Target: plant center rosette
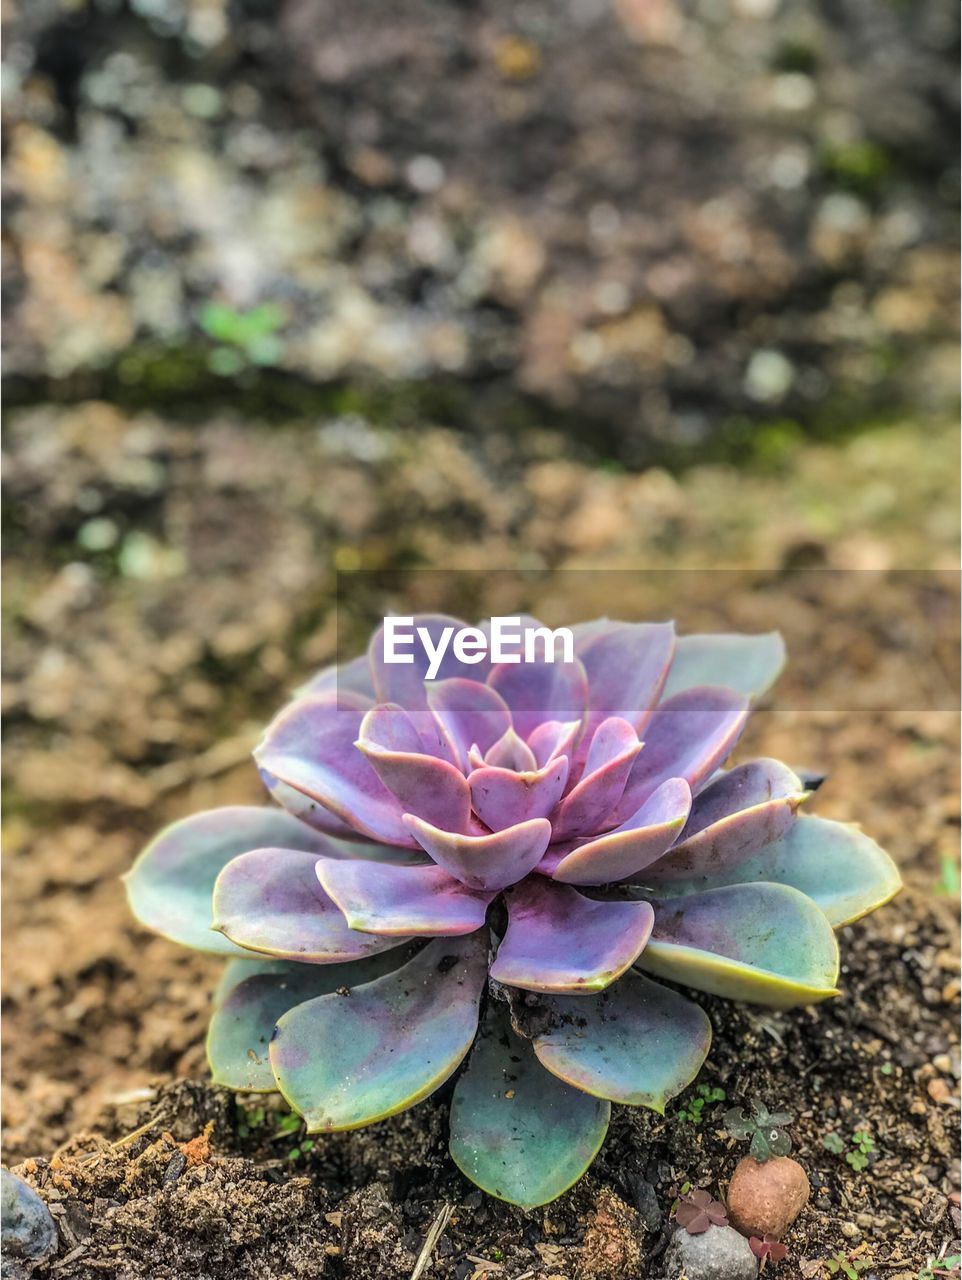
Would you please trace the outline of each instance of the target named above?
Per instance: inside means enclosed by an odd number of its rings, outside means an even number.
[[[773,683],[785,656],[779,636],[676,636],[673,625],[599,621],[574,626],[574,662],[465,663],[448,653],[436,680],[425,681],[429,657],[417,641],[412,665],[386,665],[379,631],[365,656],[321,673],[273,720],[254,755],[275,807],[225,807],[186,818],[163,831],[141,855],[126,881],[131,907],[142,922],[179,943],[229,957],[209,1029],[208,1054],[215,1081],[246,1092],[279,1090],[313,1133],[346,1130],[379,1121],[423,1100],[461,1068],[451,1106],[450,1153],[465,1174],[488,1193],[527,1207],[550,1202],[580,1177],[604,1141],[612,1102],[662,1110],[696,1076],[710,1048],[711,1022],[698,1004],[655,978],[723,997],[786,1009],[834,996],[840,961],[834,930],[878,907],[899,891],[899,876],[888,856],[855,826],[797,814],[807,790],[791,768],[769,758],[727,766],[755,698]],[[455,619],[434,615],[414,619],[434,638]]]

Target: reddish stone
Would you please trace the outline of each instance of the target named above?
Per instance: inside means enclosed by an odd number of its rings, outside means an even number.
[[[729,1220],[743,1235],[781,1239],[809,1199],[810,1185],[806,1172],[798,1162],[788,1157],[776,1157],[762,1163],[747,1155],[737,1165],[729,1187],[727,1201]]]

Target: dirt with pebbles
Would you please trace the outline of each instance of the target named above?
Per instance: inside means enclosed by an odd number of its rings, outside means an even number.
[[[794,1149],[813,1182],[813,1198],[788,1235],[789,1258],[774,1275],[816,1275],[839,1249],[871,1264],[863,1275],[914,1280],[928,1258],[953,1249],[958,1227],[958,928],[950,874],[957,845],[957,718],[951,710],[956,580],[949,574],[907,574],[899,566],[952,564],[955,542],[943,484],[946,437],[897,428],[836,450],[799,450],[783,471],[616,474],[573,462],[556,436],[470,442],[426,426],[419,448],[361,421],[327,421],[313,431],[259,430],[222,419],[196,430],[94,404],[15,416],[7,430],[7,779],[5,888],[5,1157],[51,1204],[61,1235],[59,1255],[38,1274],[72,1278],[408,1277],[441,1210],[453,1209],[426,1274],[443,1279],[659,1277],[673,1190],[687,1180],[721,1194],[743,1148],[725,1137],[720,1114],[755,1093],[795,1111]],[[702,1081],[726,1090],[697,1125],[684,1118],[696,1090],[671,1103],[667,1117],[617,1107],[602,1155],[582,1183],[548,1208],[527,1213],[490,1201],[460,1176],[445,1152],[448,1086],[416,1110],[372,1128],[307,1144],[273,1100],[236,1098],[207,1084],[202,1040],[218,963],[144,934],[129,918],[118,879],[144,839],[164,821],[208,805],[262,798],[247,753],[260,725],[290,688],[335,651],[333,565],[371,567],[382,589],[405,564],[448,565],[455,546],[473,575],[474,606],[497,605],[501,583],[489,566],[515,562],[519,547],[544,573],[530,577],[530,604],[546,610],[576,581],[582,612],[603,612],[613,587],[589,567],[615,564],[624,611],[665,615],[681,577],[646,578],[637,568],[693,568],[680,609],[687,626],[760,626],[778,612],[791,636],[792,662],[772,702],[759,712],[739,754],[770,753],[829,773],[814,807],[824,815],[861,821],[897,858],[910,888],[894,905],[843,933],[843,996],[814,1009],[778,1015],[706,999],[716,1038]],[[823,1146],[825,1135],[868,1130],[875,1147],[861,1172]],[[721,577],[706,564],[768,565]],[[820,568],[800,589],[794,570],[801,563]]]

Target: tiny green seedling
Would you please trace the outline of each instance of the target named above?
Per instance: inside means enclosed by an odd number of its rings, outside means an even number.
[[[199,317],[201,328],[218,344],[210,354],[208,363],[212,372],[226,376],[238,373],[248,366],[267,366],[276,364],[281,355],[282,345],[277,331],[285,324],[286,312],[278,304],[270,302],[242,311],[220,302],[209,302],[203,308]]]
[[[314,1149],[315,1143],[313,1139],[309,1138],[305,1138],[299,1145],[291,1148],[286,1157],[289,1162],[293,1162],[299,1159],[303,1155],[308,1153]]]
[[[279,1115],[276,1119],[275,1126],[276,1131],[272,1140],[277,1142],[293,1138],[297,1135],[301,1134],[304,1126],[302,1118],[297,1112],[290,1112]],[[313,1138],[305,1135],[299,1141],[284,1154],[287,1161],[294,1162],[314,1148],[315,1143]]]
[[[669,1219],[673,1218],[682,1200],[693,1188],[693,1184],[689,1181],[685,1181],[675,1195],[673,1190],[674,1197],[669,1210]]]
[[[856,1149],[847,1153],[845,1159],[854,1170],[860,1171],[867,1167],[870,1156],[875,1152],[875,1144],[870,1134],[863,1130],[859,1130],[854,1133],[852,1141]]]
[[[869,1257],[860,1257],[853,1253],[845,1253],[840,1251],[832,1257],[826,1260],[824,1264],[829,1275],[843,1274],[849,1280],[858,1280],[859,1274],[873,1266],[873,1260]]]
[[[252,1130],[262,1127],[266,1119],[266,1110],[261,1106],[242,1109],[243,1120],[238,1124],[237,1131],[239,1137],[246,1138],[250,1136]]]
[[[696,1088],[694,1097],[678,1113],[678,1119],[696,1126],[704,1119],[704,1109],[709,1104],[724,1101],[727,1096],[725,1090],[717,1086],[709,1086],[705,1084],[699,1084]]]
[[[957,1254],[937,1259],[931,1258],[918,1274],[918,1280],[957,1280],[962,1270],[962,1255]]]
[[[295,1112],[290,1112],[280,1116],[276,1123],[276,1131],[279,1136],[294,1133],[300,1130],[303,1124],[302,1116]]]
[[[944,854],[941,859],[939,879],[935,887],[935,892],[948,896],[959,896],[961,887],[960,878],[959,863],[957,857],[951,854]]]
[[[838,1155],[844,1154],[845,1161],[857,1172],[864,1170],[870,1163],[870,1158],[876,1151],[875,1142],[867,1130],[857,1130],[852,1134],[851,1145],[852,1149],[847,1150],[845,1140],[838,1133],[829,1133],[823,1139],[823,1146],[832,1153]]]

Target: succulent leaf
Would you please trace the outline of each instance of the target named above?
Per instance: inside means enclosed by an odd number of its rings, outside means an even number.
[[[816,1002],[839,993],[835,989],[839,964],[838,947],[831,928],[820,909],[800,891],[776,884],[730,886],[683,898],[655,901],[655,922],[651,939],[638,964],[657,976],[721,996],[783,1009]]]
[[[798,817],[785,836],[737,865],[717,874],[706,874],[684,882],[658,883],[657,892],[663,897],[701,892],[725,884],[775,883],[790,886],[804,893],[819,905],[835,929],[851,923],[888,902],[903,887],[899,872],[889,856],[856,825],[807,815]]]
[[[333,664],[325,667],[296,691],[295,698],[330,693],[351,693],[358,694],[368,699],[371,704],[377,699],[368,658],[366,653],[339,665]]]
[[[691,804],[691,793],[688,785],[682,778],[671,778],[662,784],[627,821],[613,831],[581,843],[568,852],[570,845],[558,846],[565,851],[559,859],[554,849],[550,849],[540,868],[560,882],[585,885],[609,883],[625,879],[639,872],[658,859],[673,844],[684,826]]]
[[[324,965],[304,965],[281,961],[265,962],[258,972],[240,972],[237,980],[221,990],[208,1028],[207,1055],[214,1083],[243,1091],[270,1092],[277,1088],[270,1065],[268,1048],[275,1024],[284,1013],[307,1000],[344,988],[352,988],[377,978],[399,966],[405,956],[401,949],[351,963]],[[238,968],[252,969],[245,961],[235,961]]]
[[[634,764],[617,811],[619,823],[636,811],[657,788],[670,778],[681,777],[688,783],[694,793],[724,760],[733,748],[746,724],[749,703],[746,697],[723,688],[696,687],[688,689],[658,706],[645,731],[646,745]]]
[[[645,871],[646,881],[659,884],[664,880],[686,880],[701,875],[718,875],[786,834],[794,822],[797,809],[807,794],[800,779],[786,766],[775,760],[761,759],[735,767],[708,785],[695,800],[687,823],[676,845]]]
[[[555,808],[562,794],[568,778],[569,760],[563,755],[550,760],[542,767],[534,771],[515,772],[508,769],[487,765],[473,770],[468,776],[472,805],[476,814],[491,830],[496,831],[536,818],[547,818]]]
[[[362,754],[354,747],[367,706],[366,699],[347,694],[327,694],[295,700],[272,721],[253,755],[260,768],[285,785],[303,793],[364,836],[383,843],[414,847],[414,842],[401,821],[402,809],[394,795],[385,787]]]
[[[230,959],[226,962],[220,981],[212,994],[212,1003],[215,1008],[226,999],[233,989],[248,978],[262,974],[286,973],[290,967],[290,962],[276,960],[251,953],[244,953],[250,958],[244,959],[239,958]]]
[[[571,1087],[542,1068],[529,1045],[513,1032],[503,1006],[491,1000],[480,1033],[465,1070],[456,1086],[451,1108],[450,1150],[455,1163],[470,1180],[494,1197],[528,1208],[550,1203],[577,1181],[594,1159],[604,1139],[610,1116],[610,1102],[600,1100]]]
[[[316,854],[276,848],[258,849],[233,859],[218,876],[213,893],[214,927],[245,950],[303,963],[326,964],[358,959],[399,945],[408,939],[357,932],[348,927],[341,912],[321,888],[315,872]]]
[[[463,774],[453,765],[435,756],[407,750],[391,750],[362,736],[355,745],[388,790],[395,798],[404,814],[412,814],[432,824],[453,832],[464,832],[468,829],[471,810],[470,788]]]
[[[785,838],[758,854],[760,864],[767,863],[773,870],[772,880],[794,886],[809,896],[819,905],[835,929],[853,923],[891,900],[903,887],[895,862],[857,824],[841,823],[813,816],[799,818]]]
[[[491,968],[491,977],[505,985],[541,992],[571,994],[599,992],[619,978],[645,948],[655,914],[645,902],[596,902],[567,886],[555,885],[540,877],[530,877],[507,892],[508,927]]]
[[[272,797],[286,812],[328,837],[323,846],[323,856],[330,859],[358,859],[372,862],[408,866],[422,865],[429,860],[422,850],[378,843],[358,833],[306,795],[278,781],[261,768],[260,775]]]
[[[380,703],[370,707],[361,720],[358,737],[372,747],[391,752],[426,754],[444,759],[450,759],[450,752],[435,718],[426,710],[416,711],[412,714],[396,703]]]
[[[538,818],[489,834],[473,836],[442,830],[409,813],[404,816],[405,824],[432,859],[457,879],[472,888],[499,890],[519,880],[537,865],[546,849],[551,833],[551,826],[547,819]]]
[[[469,769],[468,752],[472,746],[477,746],[482,756],[512,727],[510,711],[504,701],[495,690],[486,684],[463,677],[431,682],[426,691],[427,703],[439,725],[442,735],[449,746],[451,757],[466,774]]]
[[[327,994],[298,1005],[280,1018],[269,1051],[276,1082],[288,1103],[303,1116],[310,1132],[347,1130],[370,1124],[413,1106],[438,1088],[455,1070],[469,1050],[477,1028],[479,1000],[485,984],[487,932],[482,929],[473,935],[432,941],[399,970],[353,989],[350,995]]]
[[[613,716],[598,726],[591,739],[582,777],[560,804],[552,819],[553,839],[562,840],[592,833],[606,826],[608,817],[615,809],[624,792],[627,780],[642,746],[633,727],[625,720]]]
[[[554,662],[537,661],[530,663],[500,663],[492,666],[487,683],[500,694],[511,711],[514,728],[524,740],[545,720],[582,721],[587,704],[588,686],[584,668],[576,656],[572,663],[562,662],[560,653]]]
[[[149,928],[174,941],[199,950],[227,956],[250,956],[250,952],[211,929],[211,895],[217,877],[225,865],[241,853],[269,844],[282,844],[292,849],[322,854],[329,847],[324,838],[282,810],[266,807],[229,806],[192,815],[167,827],[146,847],[124,879],[129,904],[134,915]]]
[[[595,725],[610,715],[621,717],[640,730],[646,722],[662,691],[675,651],[674,623],[659,624],[614,622],[606,620],[574,628],[576,653],[584,665],[589,682],[589,717]]]
[[[421,849],[411,849],[375,843],[355,837],[351,839],[328,838],[320,855],[327,861],[360,861],[365,863],[398,867],[422,867],[429,864],[428,856]],[[375,867],[373,874],[378,874]]]
[[[385,866],[375,868],[364,862],[331,861],[323,858],[317,860],[315,872],[323,890],[342,912],[350,929],[376,934],[451,936],[474,932],[484,924],[487,908],[496,895],[496,890],[481,890],[469,888],[434,864],[414,868]]]
[[[663,698],[668,699],[694,686],[707,685],[723,686],[750,697],[755,697],[767,691],[778,677],[784,665],[786,655],[784,642],[778,632],[756,635],[723,634],[691,635],[680,637],[676,646],[674,659],[664,689]]]
[[[530,735],[527,744],[535,758],[536,767],[541,768],[551,760],[565,754],[571,760],[574,747],[583,727],[579,721],[562,722],[555,720],[548,720],[539,725]]]
[[[362,836],[313,798],[280,781],[264,768],[259,768],[258,772],[271,798],[289,814],[329,837],[357,841],[367,841],[367,837]]]
[[[479,758],[477,749],[474,745],[469,751],[469,761],[474,769],[485,765],[520,772],[531,772],[537,770],[537,760],[531,748],[513,727],[509,727],[503,735],[488,749],[483,758]]]
[[[546,1001],[551,1023],[532,1043],[542,1066],[581,1091],[627,1105],[645,1106],[663,1114],[667,1100],[681,1092],[694,1079],[703,1064],[711,1042],[711,1022],[701,1008],[683,996],[630,970],[616,983],[597,996],[556,997]]]

